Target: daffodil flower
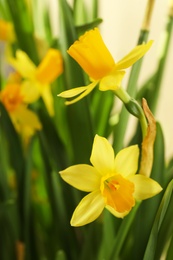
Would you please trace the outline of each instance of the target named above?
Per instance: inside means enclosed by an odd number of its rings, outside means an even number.
[[[21,75],[24,79],[22,86],[23,91],[28,93],[26,102],[31,103],[37,100],[41,96],[45,104],[50,115],[52,116],[54,115],[53,102],[50,85],[62,72],[63,68],[62,63],[62,59],[61,55],[59,51],[55,49],[49,49],[45,56],[41,62],[37,67],[30,59],[26,53],[20,50],[16,51],[16,58],[9,58],[9,62]]]
[[[136,46],[133,50],[122,59],[116,63],[113,58],[109,51],[105,45],[97,27],[95,29],[88,31],[76,41],[71,46],[68,51],[69,55],[81,66],[83,70],[87,73],[91,80],[91,82],[88,86],[84,86],[68,90],[61,93],[58,96],[65,98],[71,98],[79,95],[78,97],[70,101],[66,101],[66,105],[74,103],[78,101],[87,95],[99,84],[99,90],[103,91],[110,90],[116,91],[121,85],[122,80],[125,74],[125,69],[131,66],[138,60],[148,51],[152,44],[152,41],[149,41],[148,43]]]
[[[13,42],[15,40],[15,36],[13,27],[12,23],[8,22],[4,20],[0,19],[0,40],[2,41],[6,41]]]
[[[21,87],[19,83],[8,83],[3,89],[0,93],[0,101],[2,102],[6,109],[13,123],[15,128],[25,139],[25,140],[32,136],[36,130],[40,130],[42,127],[40,122],[36,114],[28,108],[26,103],[24,101],[24,96],[21,92]]]
[[[104,208],[108,209],[112,214],[119,218],[122,218],[128,214],[135,205],[136,200],[143,200],[154,196],[162,190],[161,186],[155,181],[148,177],[136,173],[138,166],[139,149],[137,145],[134,145],[123,149],[114,157],[114,151],[107,139],[96,135],[94,141],[90,160],[93,166],[84,164],[74,165],[60,172],[61,177],[69,184],[80,190],[85,191],[90,193],[83,198],[75,210],[72,217],[71,222],[71,226],[79,226],[87,224],[93,221],[100,216]]]

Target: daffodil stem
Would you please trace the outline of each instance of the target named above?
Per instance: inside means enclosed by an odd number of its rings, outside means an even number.
[[[142,108],[137,101],[130,96],[123,88],[118,88],[115,92],[114,90],[115,95],[123,102],[127,110],[133,115],[139,119],[141,127],[143,138],[144,138],[147,132],[147,130],[148,126],[147,121]]]
[[[133,115],[139,119],[141,127],[143,139],[146,135],[148,126],[147,121],[141,106],[138,103],[135,99],[131,99],[127,104],[125,104],[126,109]]]

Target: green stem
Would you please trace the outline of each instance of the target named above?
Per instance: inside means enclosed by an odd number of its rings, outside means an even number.
[[[133,115],[139,119],[141,127],[143,138],[144,138],[147,132],[147,127],[148,127],[146,118],[145,116],[142,108],[135,99],[131,98],[129,94],[122,88],[118,88],[115,92],[114,90],[115,95],[123,102],[127,110]]]

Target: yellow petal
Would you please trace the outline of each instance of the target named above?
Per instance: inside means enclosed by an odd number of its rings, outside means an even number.
[[[93,165],[98,171],[101,175],[103,175],[114,172],[114,151],[112,147],[106,138],[96,135],[94,139],[92,151],[91,155],[90,160]]]
[[[72,217],[71,221],[71,225],[74,226],[80,226],[85,225],[95,220],[99,217],[103,210],[105,205],[104,202],[104,200],[100,192],[101,191],[94,191],[92,192],[83,198],[75,210]]]
[[[9,57],[9,62],[16,70],[17,71],[25,78],[30,79],[34,79],[36,70],[36,66],[35,65],[30,59],[26,53],[20,50],[19,49],[16,53],[16,58],[13,58]]]
[[[17,120],[19,123],[19,124],[28,126],[36,130],[40,130],[42,127],[42,126],[37,115],[32,111],[27,108],[26,106],[22,105],[21,105],[16,109],[14,114],[17,119]]]
[[[136,46],[133,50],[122,59],[116,64],[117,66],[117,70],[120,70],[125,69],[131,66],[142,57],[145,55],[145,54],[150,48],[153,42],[154,41],[149,41],[148,43]]]
[[[88,31],[83,35],[69,48],[68,52],[71,57],[76,60],[83,69],[89,76],[95,80],[99,80],[100,79],[106,75],[111,71],[115,64],[114,60],[112,56],[104,43],[99,31],[97,27],[95,29]]]
[[[104,77],[100,82],[99,86],[99,90],[103,91],[110,90],[115,90],[122,85],[121,84],[123,78],[125,74],[125,71],[115,71],[114,75],[113,73],[112,73],[107,76]]]
[[[113,208],[112,207],[107,205],[105,208],[108,210],[110,210],[108,211],[116,217],[119,218],[123,218],[131,211],[126,211],[122,213],[121,213],[117,211]]]
[[[36,78],[43,84],[49,84],[55,80],[62,72],[63,70],[63,66],[62,57],[60,51],[56,50],[57,49],[50,48],[47,52],[44,58],[41,62],[37,68],[36,73]]]
[[[87,90],[88,86],[84,86],[75,88],[65,91],[64,91],[57,95],[57,96],[65,98],[70,98],[78,95]]]
[[[50,116],[54,116],[54,103],[53,98],[50,87],[49,85],[41,85],[40,83],[41,95],[42,97],[48,112]]]
[[[152,197],[161,192],[162,188],[157,182],[152,179],[145,176],[143,175],[137,174],[133,176],[130,176],[128,179],[132,182],[133,182],[135,186],[135,190],[134,195],[135,199],[139,200],[143,200]]]
[[[15,40],[15,36],[14,31],[13,24],[4,20],[0,19],[0,40],[5,41],[9,41],[11,42]]]
[[[6,108],[8,112],[12,112],[16,110],[18,106],[20,106],[23,102],[23,95],[21,93],[20,84],[18,83],[9,83],[11,84],[7,84],[4,89],[0,92],[0,99]]]
[[[40,96],[40,92],[38,86],[37,88],[37,83],[34,81],[32,81],[24,80],[21,85],[21,94],[23,95],[23,99],[25,103],[32,103],[36,101]]]
[[[139,149],[137,145],[133,145],[123,149],[116,155],[115,160],[115,170],[117,174],[121,174],[124,177],[135,174],[138,168],[138,161],[139,153]]]
[[[72,97],[81,93],[83,94],[80,95],[76,98],[70,101],[66,101],[65,104],[68,105],[75,103],[83,98],[89,94],[96,86],[98,82],[96,81],[93,82],[87,86],[86,87],[82,87],[76,88],[66,91],[63,92],[58,95],[58,96],[65,97]]]
[[[89,165],[83,164],[79,164],[81,165],[76,165],[69,167],[66,169],[62,171],[60,171],[60,174],[63,180],[67,182],[67,183],[80,190],[88,192],[99,189],[100,181],[100,177],[98,173],[95,168]]]

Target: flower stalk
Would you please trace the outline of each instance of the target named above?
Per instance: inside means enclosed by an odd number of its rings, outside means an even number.
[[[147,6],[145,14],[143,21],[142,28],[142,30],[144,30],[148,31],[150,27],[151,19],[153,11],[155,0],[148,0]]]
[[[142,133],[143,139],[145,138],[147,131],[148,126],[146,118],[144,112],[142,108],[136,100],[131,97],[130,96],[123,88],[119,88],[115,91],[113,91],[115,94],[124,104],[129,113],[138,118],[141,126]]]

